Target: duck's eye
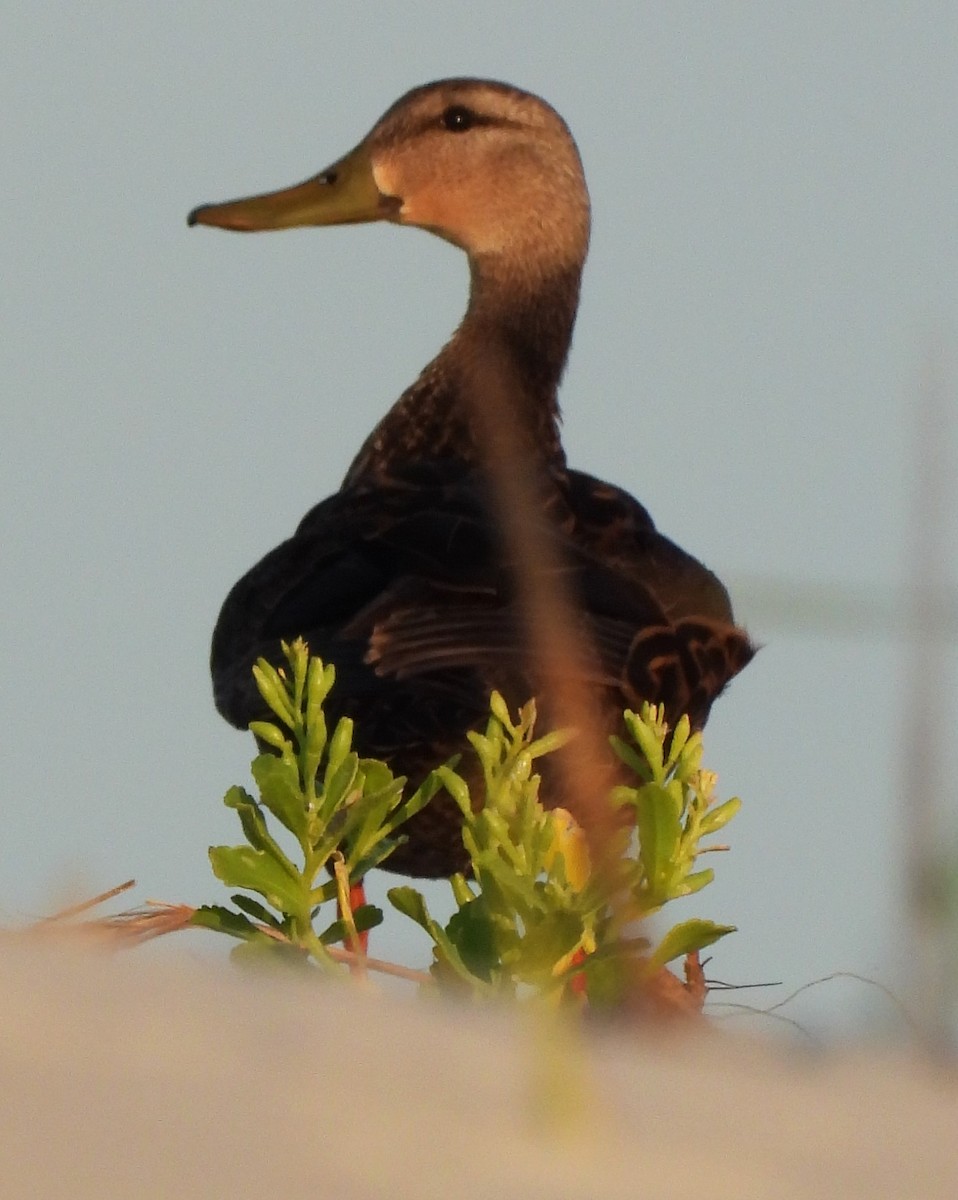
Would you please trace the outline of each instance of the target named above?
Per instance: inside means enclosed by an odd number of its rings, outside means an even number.
[[[452,132],[462,132],[471,128],[476,122],[475,114],[469,109],[461,105],[454,105],[447,108],[443,113],[441,119],[442,124],[445,129]]]

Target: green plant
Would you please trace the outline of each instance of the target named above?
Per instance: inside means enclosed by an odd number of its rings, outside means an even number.
[[[352,911],[350,889],[373,867],[384,863],[402,835],[402,825],[442,787],[458,802],[471,870],[449,880],[457,909],[444,927],[433,918],[421,893],[409,884],[389,890],[391,904],[426,930],[433,942],[432,978],[440,986],[479,997],[536,995],[552,1000],[614,1005],[640,980],[651,977],[667,963],[711,944],[734,928],[694,918],[673,926],[653,947],[645,920],[670,902],[697,892],[712,880],[713,871],[696,867],[703,839],[723,828],[741,805],[737,799],[714,804],[715,776],[701,769],[702,742],[685,718],[670,732],[660,709],[645,705],[640,713],[625,712],[625,736],[611,739],[626,778],[608,797],[615,817],[600,847],[594,847],[568,811],[542,807],[536,762],[571,739],[569,731],[535,737],[535,704],[527,703],[514,719],[500,695],[494,693],[486,730],[468,735],[481,770],[481,794],[475,796],[453,761],[436,768],[413,795],[403,798],[404,782],[379,761],[360,759],[352,749],[352,723],[343,717],[329,737],[323,707],[334,681],[334,669],[313,658],[301,640],[283,648],[287,664],[279,670],[260,659],[254,671],[258,688],[276,719],[250,726],[265,751],[251,764],[260,797],[234,786],[224,800],[238,814],[247,844],[210,849],[213,871],[227,886],[242,889],[232,897],[235,908],[214,905],[197,910],[192,921],[241,939],[247,953],[266,950],[305,957],[331,970],[341,969],[328,950],[338,940],[357,948],[358,934],[382,921],[382,912],[366,903]],[[287,853],[269,827],[276,820],[297,848]],[[341,913],[331,920],[324,915],[335,900]]]
[[[343,717],[329,736],[323,706],[335,679],[335,669],[310,656],[302,639],[282,648],[288,664],[279,670],[261,658],[253,669],[258,689],[277,720],[254,722],[250,727],[260,744],[271,748],[254,758],[251,768],[260,798],[235,785],[227,793],[223,802],[238,813],[247,844],[212,847],[209,852],[213,872],[227,886],[255,893],[260,900],[241,893],[231,896],[236,909],[210,905],[197,910],[192,922],[239,938],[253,951],[283,952],[295,948],[330,970],[339,970],[326,946],[346,939],[355,944],[359,934],[381,922],[382,911],[367,904],[352,912],[347,891],[371,869],[381,863],[396,845],[397,830],[435,794],[441,783],[430,775],[413,795],[403,799],[403,779],[395,778],[385,763],[360,758],[352,748],[353,721]],[[316,924],[326,904],[337,900],[341,914],[317,933]],[[270,827],[270,815],[290,834],[296,848],[286,851]]]
[[[609,801],[619,815],[594,867],[585,835],[565,809],[545,810],[539,801],[535,759],[557,748],[570,735],[554,733],[534,740],[535,705],[529,702],[513,722],[500,696],[494,695],[486,733],[469,735],[483,769],[484,797],[475,809],[466,783],[447,766],[436,772],[462,809],[464,843],[471,859],[473,880],[457,875],[450,882],[458,908],[444,928],[433,920],[421,895],[410,886],[390,890],[390,902],[426,929],[434,942],[434,975],[441,981],[483,995],[532,991],[558,1000],[586,995],[593,1004],[617,1004],[639,976],[649,977],[672,960],[705,948],[735,928],[695,918],[674,926],[654,948],[637,927],[665,904],[696,892],[712,880],[711,869],[693,871],[703,838],[723,828],[741,805],[737,799],[714,807],[714,775],[700,770],[701,739],[683,718],[670,738],[660,709],[646,704],[640,714],[625,712],[625,725],[631,740],[612,738],[614,750],[637,781],[614,788]]]

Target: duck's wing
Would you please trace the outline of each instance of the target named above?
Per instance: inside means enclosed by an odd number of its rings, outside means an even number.
[[[352,489],[336,494],[307,514],[293,538],[269,554],[233,588],[224,605],[214,636],[212,662],[217,705],[226,717],[241,728],[262,711],[249,671],[259,654],[275,659],[280,641],[305,636],[313,652],[337,663],[337,701],[344,711],[361,711],[376,750],[385,753],[384,739],[443,743],[482,719],[493,686],[521,702],[533,688],[535,676],[512,569],[482,475],[418,466],[385,487]],[[657,532],[645,509],[625,493],[577,472],[549,491],[545,506],[564,586],[575,603],[578,623],[596,650],[585,683],[605,689],[617,708],[647,700],[665,703],[671,721],[687,711],[696,725],[703,724],[712,701],[752,654],[747,638],[734,625],[726,591],[712,573]]]
[[[686,712],[696,728],[705,724],[712,702],[755,653],[747,636],[735,623],[726,589],[710,570],[658,532],[643,505],[620,489],[577,471],[557,476],[543,494],[543,535],[554,539],[553,552],[565,594],[572,600],[578,631],[591,649],[582,683],[605,690],[611,708],[638,707],[643,700],[664,704],[670,724]],[[435,559],[427,576],[398,583],[353,621],[351,630],[369,641],[367,659],[381,675],[409,681],[451,668],[470,669],[483,681],[482,694],[494,686],[523,698],[533,688],[537,670],[527,657],[529,640],[515,594],[515,578],[486,503],[476,503],[476,483],[466,480],[446,500],[461,522],[460,554],[452,556],[453,570],[442,577],[443,548],[431,539]],[[395,546],[415,526],[403,524],[390,531]],[[419,513],[416,518],[428,526],[437,514]],[[467,581],[462,558],[468,559],[472,575]]]
[[[504,601],[506,570],[482,490],[476,482],[440,464],[432,470],[417,466],[380,488],[366,485],[337,492],[306,515],[294,536],[272,551],[234,586],[223,605],[213,636],[211,664],[217,708],[238,728],[265,714],[250,673],[258,656],[278,660],[280,641],[304,636],[312,652],[337,665],[337,682],[332,702],[334,712],[362,712],[368,753],[388,753],[388,739],[442,743],[441,733],[455,730],[456,740],[487,711],[488,691],[477,673],[478,651],[486,620]],[[415,665],[416,648],[404,642],[397,666],[383,666],[374,653],[392,616],[426,619],[438,613],[436,636],[453,640],[452,652],[423,651],[423,661]],[[406,682],[412,675],[421,678],[418,688]]]
[[[581,472],[569,472],[567,496],[569,535],[587,561],[597,563],[599,568],[582,572],[587,608],[595,614],[596,642],[609,670],[619,669],[619,685],[626,702],[633,706],[645,699],[664,704],[670,724],[687,712],[695,728],[704,725],[713,702],[729,682],[752,658],[755,650],[744,630],[736,625],[727,591],[715,573],[659,532],[645,508],[625,491]]]
[[[659,532],[646,509],[632,496],[620,488],[579,471],[568,471],[568,487],[562,496],[569,512],[565,519],[571,541],[588,555],[614,572],[626,590],[637,585],[652,594],[665,616],[673,622],[692,617],[733,624],[733,614],[727,590],[716,575],[695,558]],[[562,522],[562,512],[556,512],[556,521]]]

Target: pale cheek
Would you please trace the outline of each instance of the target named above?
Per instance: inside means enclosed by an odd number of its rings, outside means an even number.
[[[374,183],[381,194],[385,196],[395,197],[401,194],[398,177],[399,173],[388,161],[385,162],[374,158],[371,165]]]
[[[401,198],[402,204],[396,219],[405,224],[427,224],[427,210],[408,177],[408,171],[404,173],[398,165],[389,161],[374,161],[372,165],[373,178],[378,191],[384,195]]]
[[[435,232],[470,252],[477,253],[494,252],[501,248],[501,234],[494,222],[489,220],[483,205],[470,202],[459,193],[445,194],[439,190],[424,188],[420,190],[410,181],[408,171],[404,173],[396,165],[381,161],[372,163],[372,172],[376,186],[382,194],[401,197],[402,203],[397,219],[400,223],[425,228]]]

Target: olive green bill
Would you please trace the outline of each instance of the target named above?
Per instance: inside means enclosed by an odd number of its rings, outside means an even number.
[[[382,194],[376,186],[369,150],[362,144],[325,171],[295,186],[268,193],[197,207],[188,215],[188,226],[199,224],[246,232],[298,227],[348,224],[388,219],[399,210],[400,199]]]

